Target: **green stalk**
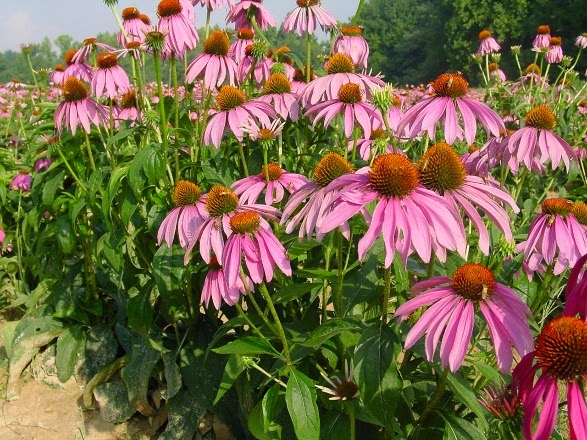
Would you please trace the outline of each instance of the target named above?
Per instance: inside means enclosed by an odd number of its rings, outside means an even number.
[[[354,404],[353,400],[347,401],[350,430],[350,440],[355,440],[356,422],[354,410]]]
[[[58,153],[69,172],[71,176],[74,180],[84,192],[87,192],[87,189],[85,185],[80,180],[77,175],[72,168],[64,155],[60,148],[56,148],[56,149]]]
[[[27,60],[28,65],[32,75],[35,86],[35,87],[39,92],[40,93],[41,91],[36,76],[32,63],[32,62],[29,50],[25,51],[25,56]],[[31,93],[31,99],[34,104],[34,99]]]
[[[209,34],[210,27],[211,11],[210,7],[208,7],[207,10],[206,20],[205,27],[205,39],[208,38]]]
[[[238,301],[235,305],[239,314],[245,321],[252,331],[262,338],[267,339],[254,324],[250,320],[247,316],[239,302]],[[245,297],[241,297],[241,301],[243,298]]]
[[[309,83],[311,80],[311,63],[312,39],[312,35],[308,32],[306,32],[306,83]]]
[[[447,383],[447,379],[449,372],[449,368],[444,368],[441,376],[438,381],[437,387],[435,391],[429,400],[427,404],[418,421],[418,426],[416,429],[416,433],[422,427],[424,422],[432,412],[439,402],[446,388]]]
[[[243,143],[240,141],[238,141],[238,148],[240,157],[242,162],[243,170],[244,173],[247,178],[249,176],[249,172],[244,152]]]
[[[277,331],[279,337],[282,343],[285,358],[288,365],[292,365],[288,342],[282,325],[278,314],[273,303],[271,296],[268,291],[264,283],[259,284],[259,289],[264,297],[266,301],[275,322],[275,327]]]
[[[160,123],[163,148],[163,168],[167,173],[168,163],[168,150],[169,146],[168,141],[168,132],[167,121],[164,104],[164,100],[162,84],[161,63],[158,50],[153,50],[157,87],[159,99],[158,103],[160,118]],[[172,182],[168,182],[169,185]]]
[[[84,130],[85,139],[85,143],[90,164],[92,171],[96,171],[96,168],[92,151],[92,149],[89,137],[87,132]]]
[[[387,318],[389,307],[389,303],[391,287],[391,264],[389,267],[384,269],[384,281],[383,300],[381,316],[382,323],[387,323]]]
[[[360,0],[356,11],[351,23],[352,26],[356,25],[359,19],[363,8],[365,3],[365,0]]]
[[[172,79],[173,83],[174,95],[174,125],[175,143],[174,147],[175,163],[175,181],[179,180],[180,173],[179,154],[179,143],[178,139],[179,135],[179,105],[178,86],[177,63],[176,59],[175,54],[172,54],[171,59]]]

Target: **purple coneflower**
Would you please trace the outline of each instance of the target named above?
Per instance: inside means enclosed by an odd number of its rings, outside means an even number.
[[[242,0],[235,5],[231,5],[230,10],[227,15],[226,21],[234,23],[236,28],[248,28],[252,27],[252,19],[254,18],[258,26],[264,31],[270,26],[275,27],[276,25],[275,21],[268,10],[262,5],[262,0]]]
[[[237,286],[229,288],[226,282],[224,270],[217,260],[216,256],[212,256],[208,265],[209,269],[204,280],[200,303],[207,307],[211,298],[214,306],[218,311],[221,307],[223,302],[231,306],[237,303],[240,298],[241,294],[246,295],[247,291],[252,291],[254,287],[252,281],[246,275],[247,285],[246,287],[240,276],[237,280]]]
[[[279,210],[269,206],[257,204],[243,205],[239,202],[238,196],[230,189],[219,185],[214,185],[206,195],[206,210],[209,216],[193,233],[186,251],[184,258],[184,264],[188,263],[192,249],[199,243],[200,254],[203,260],[209,264],[211,260],[212,251],[219,261],[223,261],[225,237],[233,233],[230,227],[230,218],[238,213],[251,211],[269,219],[277,221],[281,214]]]
[[[317,388],[325,393],[330,395],[329,400],[337,400],[344,401],[356,398],[360,395],[358,386],[354,381],[354,371],[352,360],[349,362],[345,362],[344,376],[336,376],[331,379],[322,372],[320,373],[329,386],[316,385]]]
[[[336,19],[325,10],[321,5],[319,0],[296,0],[298,7],[291,11],[284,20],[282,27],[284,32],[290,32],[295,30],[300,37],[305,33],[313,34],[319,25],[323,31],[331,30],[337,24]]]
[[[99,48],[107,52],[112,52],[116,49],[107,44],[98,42],[96,38],[92,37],[93,38],[88,38],[83,41],[83,46],[79,49],[76,52],[72,59],[74,63],[78,62],[82,62],[89,57]]]
[[[0,251],[3,250],[4,241],[6,237],[4,230],[0,229]]]
[[[316,233],[316,240],[321,241],[325,234],[319,232],[318,227],[326,215],[331,212],[330,202],[335,193],[326,191],[325,188],[336,178],[353,172],[352,164],[346,159],[337,153],[331,152],[323,156],[318,162],[313,171],[313,180],[308,182],[292,194],[284,208],[281,220],[282,225],[287,223],[285,233],[290,234],[300,223],[299,236],[300,240],[304,236],[310,241],[313,234]],[[348,239],[350,235],[350,230],[347,221],[338,226],[343,235]],[[293,215],[298,206],[302,206],[299,212]]]
[[[123,94],[120,100],[121,104],[121,111],[117,114],[118,119],[122,120],[126,120],[134,122],[138,122],[141,116],[140,112],[138,108],[138,102],[136,94],[134,90],[130,90]]]
[[[269,148],[273,142],[281,133],[286,123],[280,119],[277,119],[272,122],[270,126],[263,124],[258,125],[254,119],[248,117],[247,121],[242,124],[242,128],[243,132],[248,134],[251,140],[260,142],[263,147]]]
[[[575,41],[575,46],[577,46],[581,49],[587,49],[587,32],[585,32],[578,36]]]
[[[548,47],[548,51],[545,56],[548,63],[561,63],[563,56],[562,46],[561,45],[562,41],[560,37],[550,37],[550,43]]]
[[[125,93],[130,87],[130,81],[124,69],[118,65],[118,60],[116,55],[112,53],[103,53],[97,56],[98,68],[91,81],[92,91],[98,99],[104,96],[111,99],[115,98],[120,94]]]
[[[562,160],[568,172],[570,161],[577,161],[576,155],[572,147],[564,140],[552,131],[556,125],[556,116],[548,105],[541,105],[532,109],[526,114],[524,127],[516,131],[503,140],[513,159],[519,163],[523,163],[529,170],[536,169],[533,166],[533,160],[537,158],[542,166],[550,159],[552,170],[556,169]]]
[[[508,242],[514,242],[508,213],[504,209],[502,204],[508,205],[515,213],[520,211],[510,194],[505,190],[486,183],[483,178],[467,174],[464,166],[455,150],[448,144],[442,142],[434,145],[427,150],[417,163],[421,185],[443,196],[453,210],[455,214],[459,216],[459,207],[463,210],[479,234],[478,246],[485,255],[489,255],[489,232],[478,211],[479,210],[486,214],[503,234]]]
[[[378,236],[382,235],[385,248],[385,268],[389,267],[393,261],[396,249],[400,254],[405,266],[409,254],[414,250],[427,264],[434,254],[442,261],[446,261],[446,250],[456,250],[464,257],[466,249],[466,241],[464,227],[462,221],[445,199],[421,185],[417,167],[404,154],[390,153],[376,157],[371,167],[364,167],[355,173],[341,176],[328,185],[324,191],[342,190],[329,202],[330,212],[317,227],[321,233],[326,233],[344,223],[372,202],[377,202],[371,218],[366,219],[369,226],[368,230],[358,243],[358,255],[362,262]]]
[[[567,282],[565,304],[563,314],[570,316],[577,316],[584,320],[587,320],[587,279],[586,272],[587,254],[579,258],[573,268],[570,274]],[[583,215],[583,220],[587,220],[587,204],[580,202],[575,202],[573,211],[579,220],[579,215]],[[580,212],[576,213],[579,207]]]
[[[229,221],[229,226],[232,232],[226,242],[222,260],[225,273],[225,277],[228,287],[237,287],[240,276],[241,262],[243,258],[251,280],[256,284],[261,284],[265,279],[267,282],[272,281],[276,265],[286,276],[291,276],[292,272],[289,260],[285,249],[274,234],[269,224],[257,213],[250,210],[233,214]]]
[[[31,190],[32,176],[28,171],[23,169],[19,171],[17,175],[13,178],[8,187],[10,190],[27,192]]]
[[[580,318],[564,315],[550,321],[543,329],[538,337],[535,350],[524,356],[514,370],[513,377],[520,383],[520,395],[524,411],[523,433],[525,439],[538,440],[549,440],[554,429],[561,404],[559,385],[559,380],[566,389],[566,401],[570,439],[578,440],[587,438],[587,406],[583,390],[584,383],[587,379],[587,323]],[[540,378],[534,383],[535,375],[541,370]],[[538,418],[535,429],[533,427],[536,415]]]
[[[354,138],[348,142],[347,151],[352,152],[350,151],[357,150],[362,160],[369,161],[376,156],[383,153],[393,152],[393,145],[386,143],[387,135],[386,130],[382,128],[380,123],[373,124],[379,128],[372,128],[370,135],[367,139],[365,136],[356,140],[356,146]],[[385,151],[378,151],[381,149],[385,149]],[[379,147],[383,146],[383,148]]]
[[[272,106],[280,117],[285,120],[290,119],[293,123],[298,120],[300,113],[300,104],[297,96],[291,92],[291,84],[287,76],[281,73],[273,73],[264,84],[263,94],[258,99]]]
[[[173,198],[176,207],[169,212],[161,224],[158,231],[157,238],[157,244],[160,245],[164,240],[168,247],[172,246],[176,231],[182,248],[186,249],[195,230],[208,218],[208,214],[206,210],[206,196],[202,196],[200,188],[194,183],[184,180],[180,180],[175,186]]]
[[[160,18],[157,30],[165,35],[165,45],[161,53],[162,57],[166,58],[173,54],[179,59],[183,59],[186,52],[195,48],[199,40],[198,35],[194,26],[186,17],[182,12],[183,8],[179,0],[163,0],[158,4],[157,13]]]
[[[227,56],[230,46],[229,40],[227,35],[224,31],[218,30],[213,30],[205,41],[203,53],[200,54],[191,62],[186,71],[186,83],[194,82],[198,78],[204,79],[204,87],[210,89],[214,89],[221,86],[226,83],[232,85],[236,85],[237,71],[237,65],[231,58]]]
[[[584,228],[573,214],[573,203],[564,199],[550,198],[542,201],[542,212],[534,218],[529,228],[527,239],[517,245],[516,252],[524,252],[524,260],[530,273],[544,270],[543,262],[549,266],[553,266],[553,275],[559,275],[568,267],[573,266],[580,257],[587,253],[587,236]]]
[[[237,39],[231,45],[228,54],[228,56],[232,58],[238,65],[245,58],[246,54],[246,48],[253,43],[254,35],[255,35],[253,30],[249,28],[240,28],[236,33]]]
[[[550,44],[550,27],[547,25],[540,25],[537,29],[537,34],[534,39],[532,44],[534,48],[548,48]]]
[[[492,36],[491,32],[487,30],[482,30],[479,34],[480,45],[476,53],[478,55],[482,56],[487,55],[493,53],[497,53],[501,48],[497,42]]]
[[[64,73],[66,69],[66,66],[59,64],[54,67],[52,72],[50,76],[50,79],[53,84],[57,86],[62,86],[65,79],[64,77]]]
[[[490,63],[488,66],[489,73],[491,77],[493,77],[499,82],[504,82],[506,81],[506,77],[504,72],[500,69],[498,64],[496,63]]]
[[[363,74],[355,73],[355,67],[350,57],[342,53],[335,53],[328,61],[326,65],[327,75],[315,79],[308,83],[301,93],[301,103],[305,107],[336,98],[341,87],[348,83],[358,84],[366,93],[365,97],[368,101],[371,97],[371,89],[377,87],[382,87],[386,85],[381,79]]]
[[[231,186],[235,193],[240,196],[240,203],[245,204],[254,204],[264,190],[265,192],[265,205],[271,205],[281,202],[284,196],[286,190],[291,194],[298,190],[310,181],[305,176],[294,173],[290,173],[284,170],[276,163],[271,163],[266,166],[264,166],[259,174],[247,177],[234,182]]]
[[[444,73],[431,83],[433,96],[415,105],[408,110],[398,128],[400,134],[405,131],[408,137],[413,138],[426,130],[430,139],[435,139],[437,122],[439,122],[444,132],[444,140],[451,145],[456,139],[465,139],[468,144],[473,144],[477,133],[477,127],[476,120],[478,120],[487,132],[497,137],[505,128],[502,119],[490,108],[486,105],[473,99],[464,97],[468,91],[468,82],[459,74]],[[459,112],[463,122],[463,127],[459,127],[459,116]]]
[[[86,132],[90,133],[90,123],[100,126],[109,118],[107,109],[89,97],[89,93],[85,84],[74,76],[66,79],[62,88],[64,101],[59,104],[54,114],[54,121],[59,135],[67,126],[71,131],[74,136],[77,128],[80,124]]]
[[[367,42],[363,36],[363,26],[341,26],[341,33],[335,40],[333,47],[333,52],[346,54],[358,68],[366,69],[367,67],[369,52],[369,47]]]
[[[67,51],[64,58],[67,66],[63,74],[63,81],[72,76],[77,78],[80,80],[90,83],[92,79],[94,71],[92,67],[86,64],[83,59],[80,59],[76,62],[73,61],[77,51],[74,49],[70,49],[72,50]]]
[[[149,31],[149,25],[144,22],[141,18],[141,14],[137,8],[133,7],[127,7],[122,10],[122,22],[126,35],[121,30],[117,36],[117,40],[120,46],[125,47],[126,43],[131,42],[135,42],[144,43],[145,33]]]
[[[182,13],[185,17],[186,19],[189,23],[193,23],[195,20],[195,14],[194,5],[191,0],[179,0],[182,8]]]
[[[237,88],[229,85],[226,85],[221,88],[216,97],[216,103],[219,110],[211,115],[206,126],[203,138],[205,145],[213,145],[219,149],[223,135],[228,128],[234,134],[239,141],[243,141],[243,134],[242,125],[250,118],[258,119],[266,126],[271,126],[271,119],[275,119],[277,115],[270,105],[264,102],[257,100],[247,101],[244,93]]]
[[[202,6],[207,8],[211,10],[219,9],[225,5],[227,5],[231,7],[235,4],[235,0],[191,0],[194,5],[199,2]]]
[[[496,281],[492,272],[481,264],[468,263],[456,270],[452,277],[436,277],[415,284],[410,291],[418,295],[398,307],[394,316],[403,320],[421,307],[430,306],[421,316],[406,337],[404,348],[409,350],[426,332],[425,345],[426,358],[432,362],[439,341],[441,337],[440,357],[442,366],[456,372],[462,364],[469,347],[475,320],[475,306],[477,305],[486,321],[495,351],[498,369],[505,374],[510,374],[513,359],[512,346],[522,357],[532,349],[533,341],[528,322],[531,312],[524,302],[508,287]]]
[[[313,127],[315,127],[320,120],[324,119],[324,127],[329,126],[335,116],[340,115],[344,117],[344,133],[347,138],[351,138],[356,123],[362,128],[366,138],[370,137],[373,120],[382,122],[380,113],[370,103],[363,101],[364,92],[358,84],[348,83],[339,88],[337,99],[333,99],[311,106],[306,110],[305,115],[313,120]]]
[[[42,157],[35,162],[34,169],[37,172],[39,172],[50,167],[54,160],[49,157]]]

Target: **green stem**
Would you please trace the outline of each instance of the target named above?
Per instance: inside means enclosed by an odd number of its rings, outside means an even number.
[[[360,0],[355,14],[352,20],[351,25],[356,25],[360,17],[364,4],[365,4],[365,0]]]
[[[311,62],[312,40],[312,36],[311,34],[307,32],[306,35],[306,73],[305,71],[306,77],[306,83],[309,83],[311,80]]]
[[[86,187],[80,180],[77,175],[72,168],[61,150],[58,146],[56,149],[58,153],[69,172],[71,176],[79,186],[84,192],[88,192]]]
[[[338,318],[343,316],[342,304],[342,295],[344,276],[343,253],[343,237],[341,232],[337,230],[338,238],[337,236],[336,258],[338,270],[338,275],[337,288],[333,290],[333,303],[335,314]]]
[[[235,305],[237,309],[238,312],[245,321],[248,324],[252,331],[262,338],[267,339],[255,325],[250,320],[247,316],[239,302],[238,301]]]
[[[176,59],[175,54],[172,54],[171,59],[172,77],[174,92],[174,135],[175,143],[174,147],[175,165],[175,181],[179,180],[180,173],[179,154],[179,107],[178,84],[177,67],[177,63]]]
[[[210,27],[211,11],[210,7],[208,7],[207,10],[206,20],[205,27],[205,39],[208,38],[209,34]]]
[[[41,90],[39,86],[33,66],[29,50],[24,53],[31,72],[35,86],[35,87],[39,92],[40,94]],[[34,100],[32,94],[31,93],[31,99],[34,104]]]
[[[288,342],[280,319],[278,314],[273,303],[271,296],[268,291],[264,283],[259,285],[259,289],[264,297],[266,301],[275,322],[275,326],[279,337],[282,343],[285,358],[288,365],[292,365]]]
[[[350,429],[350,440],[355,440],[356,422],[354,408],[354,404],[353,400],[351,400],[347,402],[348,409],[348,413]]]
[[[85,139],[85,143],[90,164],[92,171],[96,171],[96,168],[94,159],[91,145],[88,133],[84,130]]]
[[[165,173],[167,173],[168,163],[168,150],[169,146],[168,141],[168,132],[167,121],[164,104],[161,69],[161,63],[159,50],[153,51],[155,69],[158,95],[159,99],[158,103],[160,118],[160,123],[163,148],[163,168]],[[171,181],[167,183],[170,185]]]
[[[391,287],[391,265],[384,269],[384,281],[383,300],[382,307],[381,318],[384,323],[387,323],[387,318],[389,307],[389,303]]]
[[[90,219],[86,215],[85,217],[87,229],[87,233],[82,233],[83,240],[82,242],[84,253],[85,271],[87,288],[91,298],[98,299],[96,276],[96,269],[92,250],[93,246],[92,233],[92,224]]]
[[[249,172],[244,152],[243,143],[240,141],[238,141],[238,148],[240,157],[242,162],[243,170],[244,173],[246,177],[249,177]]]
[[[427,404],[418,421],[417,431],[423,426],[423,423],[434,409],[438,403],[439,403],[446,388],[447,383],[447,379],[449,372],[449,368],[444,368],[441,376],[438,381],[437,387],[434,393],[429,400]]]
[[[257,370],[270,379],[274,381],[281,386],[285,388],[287,388],[287,386],[284,382],[277,378],[272,375],[261,367],[255,362],[251,362],[249,365]]]
[[[551,292],[550,287],[554,279],[553,272],[553,266],[552,264],[547,267],[546,272],[538,289],[530,307],[530,308],[535,317],[536,316],[536,312],[544,305],[545,301],[549,297]]]

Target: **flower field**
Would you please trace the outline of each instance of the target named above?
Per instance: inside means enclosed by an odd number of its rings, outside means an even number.
[[[296,0],[283,23],[278,24],[261,0],[161,0],[155,12],[106,1],[120,27],[116,48],[92,37],[67,52],[63,63],[46,72],[31,63],[30,46],[22,46],[34,81],[0,83],[0,312],[5,321],[0,332],[8,357],[7,400],[18,397],[20,380],[34,358],[52,359],[59,382],[75,379],[83,389],[82,411],[109,406],[108,422],[120,423],[138,414],[158,422],[158,439],[217,439],[212,419],[220,421],[234,439],[472,439],[587,439],[587,173],[587,72],[577,71],[587,34],[577,36],[571,53],[563,53],[561,39],[539,22],[535,39],[505,50],[487,29],[480,29],[473,75],[446,71],[422,85],[395,87],[369,68],[369,46],[359,22],[363,0],[351,22],[342,25],[316,0]],[[305,52],[277,46],[265,34],[275,26],[304,40]],[[313,52],[312,38],[317,31],[330,35],[329,53]],[[502,56],[513,58],[518,71],[507,76],[499,66]],[[226,29],[210,27],[211,14],[226,14]]]

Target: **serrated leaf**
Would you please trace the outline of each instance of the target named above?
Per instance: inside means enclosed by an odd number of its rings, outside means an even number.
[[[242,360],[241,356],[237,354],[232,354],[229,358],[226,364],[223,375],[214,403],[215,404],[219,401],[226,392],[231,388],[235,381],[242,372],[246,370],[246,364]]]
[[[313,381],[293,367],[291,368],[286,390],[286,404],[293,423],[295,432],[298,439],[311,440],[319,440],[320,434],[320,421],[316,399],[316,389]]]
[[[353,358],[355,367],[355,377],[358,383],[362,400],[369,410],[380,422],[383,426],[392,427],[395,409],[400,398],[402,386],[397,371],[394,346],[397,342],[394,334],[386,324],[379,322],[369,327],[361,336],[357,344]]]
[[[74,325],[65,329],[57,339],[56,350],[56,365],[58,374],[58,378],[61,382],[65,382],[72,376],[80,351],[80,349],[85,342],[85,335],[79,325]]]
[[[247,336],[231,342],[224,346],[213,349],[212,351],[219,354],[230,354],[251,355],[266,354],[283,359],[282,355],[276,350],[272,346],[267,340],[259,337]]]

